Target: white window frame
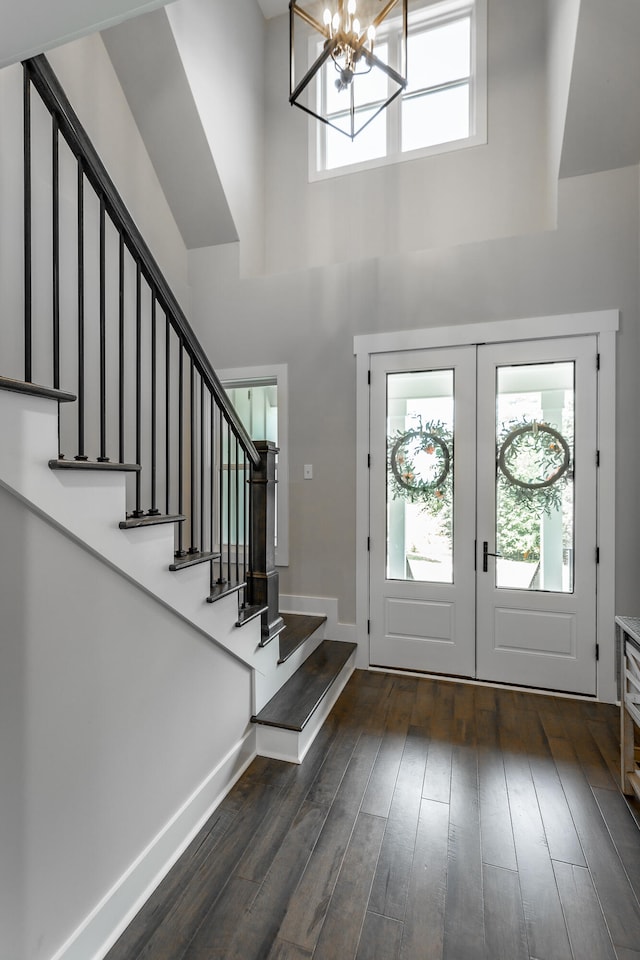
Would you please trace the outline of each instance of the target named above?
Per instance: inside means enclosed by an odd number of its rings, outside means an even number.
[[[277,460],[277,479],[276,494],[278,506],[277,513],[277,540],[275,552],[275,566],[285,567],[289,565],[289,485],[288,420],[288,364],[230,368],[215,371],[223,385],[228,384],[250,386],[252,382],[274,381],[277,387],[278,409],[277,417],[279,454]]]
[[[403,100],[402,94],[385,109],[387,124],[387,153],[380,157],[330,169],[323,169],[327,126],[310,117],[308,128],[308,138],[309,182],[321,181],[393,164],[405,162],[486,144],[487,140],[487,0],[441,0],[441,2],[429,2],[416,14],[410,11],[409,32],[422,28],[428,23],[434,27],[459,18],[468,13],[471,18],[470,122],[470,135],[464,138],[402,152],[401,147],[401,107]]]

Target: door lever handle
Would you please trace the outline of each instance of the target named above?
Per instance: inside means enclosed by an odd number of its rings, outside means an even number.
[[[502,555],[498,553],[493,553],[488,551],[488,541],[484,540],[483,543],[483,562],[482,569],[485,574],[488,570],[488,556],[501,557]]]

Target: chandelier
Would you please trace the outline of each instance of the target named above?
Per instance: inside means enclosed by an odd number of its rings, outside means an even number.
[[[324,123],[353,139],[406,88],[407,14],[407,0],[310,0],[306,2],[290,1],[290,102]],[[296,68],[296,55],[298,62],[312,65],[299,78]]]

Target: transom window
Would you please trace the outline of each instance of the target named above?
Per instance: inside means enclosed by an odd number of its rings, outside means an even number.
[[[311,179],[468,146],[485,141],[486,90],[485,63],[486,32],[485,25],[486,0],[454,0],[454,2],[432,3],[410,12],[407,52],[407,87],[396,100],[375,117],[376,112],[389,96],[386,76],[378,69],[359,79],[355,103],[359,127],[370,117],[374,119],[352,140],[330,126],[313,121],[315,163],[310,171]],[[327,117],[337,126],[347,127],[348,107],[328,72],[326,82],[318,93]],[[392,23],[387,32],[376,38],[376,54],[399,70],[400,50],[399,25]]]

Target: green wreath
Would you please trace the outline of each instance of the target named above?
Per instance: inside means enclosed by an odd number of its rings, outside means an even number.
[[[545,422],[533,421],[512,421],[504,425],[497,439],[497,464],[498,482],[516,503],[526,503],[540,515],[561,508],[562,494],[572,474],[571,440],[567,440],[558,429]]]
[[[431,421],[405,431],[400,431],[388,439],[388,475],[390,491],[394,499],[401,499],[428,504],[431,508],[431,512],[438,513],[445,507],[450,506],[452,493],[453,439],[450,429],[440,421]]]

